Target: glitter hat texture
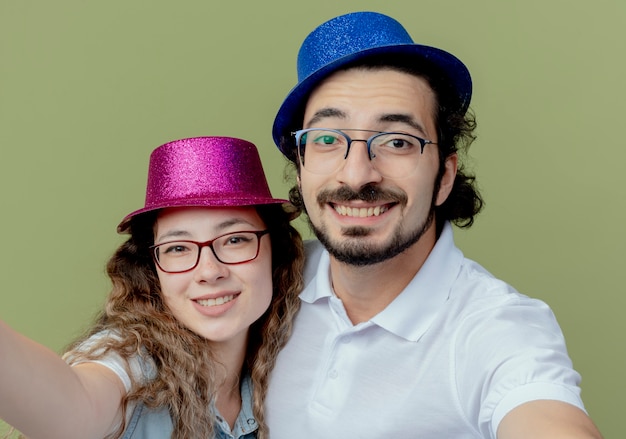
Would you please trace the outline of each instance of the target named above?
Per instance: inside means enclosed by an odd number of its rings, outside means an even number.
[[[451,86],[458,98],[459,105],[462,112],[466,111],[471,98],[472,84],[469,72],[465,65],[453,55],[440,49],[414,43],[411,37],[401,24],[391,17],[375,12],[354,12],[334,18],[320,25],[307,36],[299,50],[297,62],[298,84],[290,91],[279,110],[273,124],[273,139],[279,148],[289,159],[294,160],[293,151],[282,139],[289,137],[292,130],[302,128],[302,110],[310,93],[324,79],[347,64],[369,56],[383,54],[394,54],[403,59],[427,60],[439,68],[442,73],[447,76]]]
[[[177,140],[161,145],[153,151],[150,157],[145,203],[144,207],[129,214],[122,220],[117,229],[120,234],[126,232],[131,218],[137,215],[156,210],[171,207],[224,207],[281,204],[287,212],[291,212],[290,205],[287,200],[273,198],[270,191],[256,146],[245,140],[229,137],[198,137]]]

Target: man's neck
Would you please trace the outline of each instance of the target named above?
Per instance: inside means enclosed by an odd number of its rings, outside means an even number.
[[[426,260],[435,243],[434,233],[432,236],[424,235],[420,241],[402,253],[390,259],[377,264],[365,266],[356,266],[343,263],[338,261],[331,256],[330,261],[330,275],[333,289],[335,293],[342,301],[348,316],[354,325],[369,320],[383,310],[398,296],[417,274]]]

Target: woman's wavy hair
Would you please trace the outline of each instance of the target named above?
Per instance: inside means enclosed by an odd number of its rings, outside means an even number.
[[[148,213],[132,218],[130,225],[130,238],[117,249],[107,264],[107,271],[113,285],[105,307],[88,333],[72,344],[65,360],[71,362],[101,357],[111,349],[127,361],[137,355],[143,356],[156,364],[157,378],[144,383],[133,383],[123,401],[124,417],[129,402],[142,402],[150,408],[168,407],[174,428],[172,439],[212,438],[216,419],[211,407],[218,389],[221,365],[217,361],[205,339],[180,324],[163,302],[156,270],[149,247],[153,242],[153,226],[156,219],[156,213]],[[304,259],[302,240],[298,232],[290,224],[288,214],[278,205],[262,205],[255,208],[271,233],[273,296],[268,310],[250,328],[247,355],[241,374],[250,374],[253,385],[253,412],[258,425],[258,438],[268,438],[263,408],[269,377],[279,351],[283,347],[291,333],[294,318],[299,308],[299,293],[303,286],[302,274]],[[85,339],[101,331],[111,331],[119,337],[103,337],[98,344],[79,347]],[[120,438],[126,426],[124,422],[110,438]]]
[[[450,221],[462,228],[469,228],[473,224],[475,216],[482,210],[484,203],[477,186],[475,176],[466,169],[467,153],[471,144],[475,139],[476,120],[473,112],[460,110],[458,98],[438,67],[426,60],[418,63],[392,54],[362,58],[345,66],[340,70],[359,69],[372,70],[389,69],[413,75],[425,79],[434,91],[437,100],[434,118],[438,132],[439,170],[435,188],[435,193],[438,188],[445,169],[445,160],[454,153],[459,154],[458,168],[452,190],[445,202],[435,208],[435,214],[438,232],[440,232],[445,221]],[[284,151],[294,150],[293,155],[286,155],[294,165],[298,174],[300,165],[295,154],[295,146],[293,137],[282,137]],[[299,188],[296,183],[289,192],[290,201],[301,211],[306,212]],[[303,103],[295,120],[303,120],[306,98]],[[289,131],[294,131],[302,127],[289,127]],[[289,172],[291,168],[287,168],[287,176]]]

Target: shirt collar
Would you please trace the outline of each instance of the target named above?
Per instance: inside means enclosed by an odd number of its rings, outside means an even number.
[[[243,377],[241,384],[241,398],[242,400],[241,409],[235,422],[233,430],[231,432],[227,422],[223,419],[215,407],[213,406],[214,409],[218,415],[218,427],[225,433],[235,438],[243,437],[255,431],[258,427],[252,411],[252,384],[249,375]]]

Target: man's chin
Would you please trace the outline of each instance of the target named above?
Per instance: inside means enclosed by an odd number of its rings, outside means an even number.
[[[328,235],[317,230],[314,231],[318,239],[328,251],[332,257],[339,261],[348,265],[357,266],[365,266],[380,263],[392,258],[405,249],[399,249],[395,240],[392,244],[384,244],[373,242],[373,238],[361,228],[352,228],[344,233],[340,238],[331,238]]]
[[[432,209],[423,223],[407,235],[399,229],[383,243],[375,242],[371,229],[366,227],[352,227],[342,229],[340,237],[331,237],[326,228],[317,228],[309,222],[316,236],[332,257],[345,264],[355,266],[367,266],[385,262],[399,255],[419,241],[433,223],[434,219],[434,210]]]

